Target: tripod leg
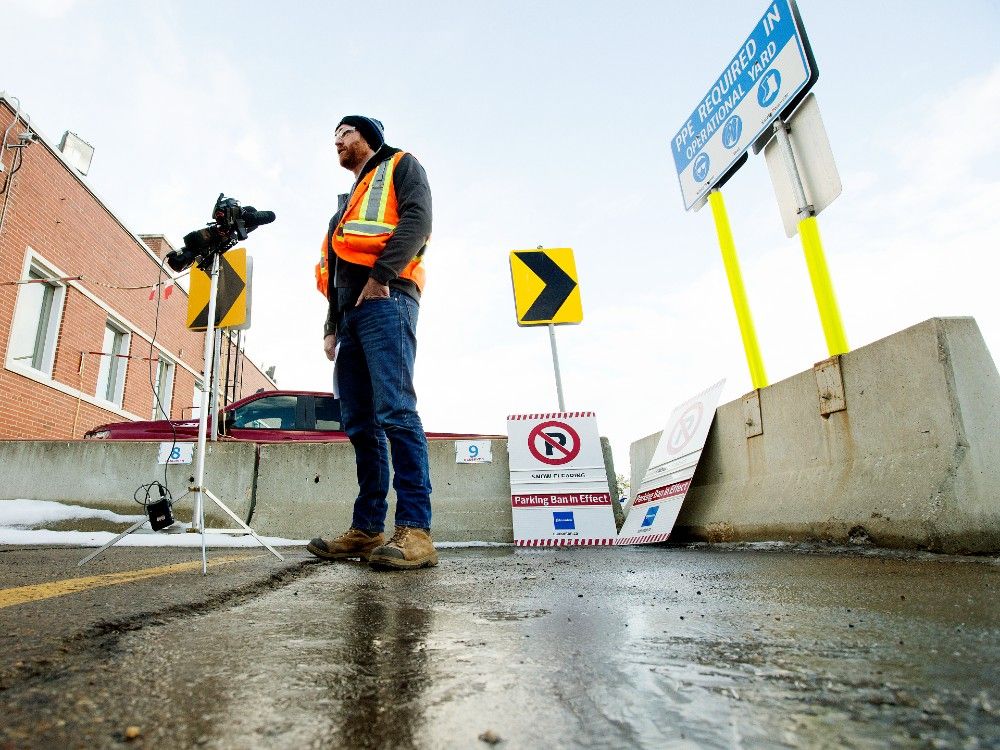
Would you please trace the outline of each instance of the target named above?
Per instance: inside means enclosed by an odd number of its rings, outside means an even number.
[[[206,539],[206,532],[204,518],[204,505],[200,505],[201,517],[199,521],[201,533],[201,545],[202,571],[203,575],[207,575],[207,562]]]
[[[107,549],[114,545],[126,536],[132,533],[148,521],[147,517],[134,524],[129,528],[111,540],[101,547],[78,562],[77,566],[80,567],[96,557]]]
[[[210,499],[241,527],[254,537],[261,545],[265,547],[275,556],[280,560],[285,560],[277,551],[256,534],[252,528],[245,523],[230,509],[212,493],[206,489],[204,492]]]

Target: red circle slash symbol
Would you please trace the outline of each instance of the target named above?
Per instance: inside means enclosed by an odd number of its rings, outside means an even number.
[[[697,402],[686,409],[680,417],[669,435],[667,447],[670,454],[677,454],[690,442],[695,435],[700,424],[703,412],[703,406],[701,402]]]
[[[562,465],[570,462],[578,456],[581,448],[581,441],[579,435],[572,427],[565,423],[557,421],[549,421],[536,425],[530,432],[528,438],[528,448],[531,454],[538,460],[548,465]]]

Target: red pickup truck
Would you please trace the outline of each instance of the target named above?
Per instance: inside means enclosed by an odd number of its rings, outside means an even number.
[[[330,393],[302,391],[276,391],[260,392],[237,401],[220,410],[220,439],[227,439],[256,442],[300,441],[326,442],[348,441],[348,437],[341,429],[339,401]],[[108,423],[95,427],[84,435],[85,439],[184,441],[198,440],[198,419],[189,420],[162,420]],[[448,433],[427,433],[428,439],[467,439],[504,437]]]

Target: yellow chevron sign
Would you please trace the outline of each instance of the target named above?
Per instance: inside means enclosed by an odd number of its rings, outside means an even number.
[[[572,248],[535,249],[510,252],[510,263],[517,321],[522,326],[557,324],[577,324],[583,321],[582,302]]]
[[[237,248],[227,252],[220,257],[220,264],[215,321],[216,328],[233,328],[248,327],[248,260],[245,248]],[[197,331],[204,331],[207,327],[211,277],[196,265],[191,265],[190,284],[188,303],[187,328]]]

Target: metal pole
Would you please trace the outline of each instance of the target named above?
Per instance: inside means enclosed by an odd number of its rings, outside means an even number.
[[[788,134],[789,126],[780,118],[775,121],[773,126],[786,168],[792,183],[792,187],[795,195],[799,215],[813,216],[815,212],[813,204],[808,204],[801,178],[797,167]]]
[[[555,377],[558,399],[559,408],[560,412],[565,412],[565,407],[563,390],[562,386],[555,335],[555,325],[550,323],[548,326],[549,331]]]
[[[239,367],[238,388],[234,388],[234,401],[238,399],[242,394],[242,386],[243,374],[246,358],[245,352],[243,349],[243,331],[241,330],[238,334],[238,359]]]
[[[233,357],[232,351],[233,345],[232,336],[226,336],[226,358],[225,377],[223,387],[223,393],[222,408],[225,408],[230,402],[230,375]]]
[[[219,385],[221,357],[221,351],[222,333],[221,329],[215,329],[214,340],[214,353],[212,377],[212,385],[210,395],[210,411],[212,418],[212,424],[211,439],[214,443],[218,438]]]
[[[199,423],[193,507],[192,531],[201,530],[203,574],[207,574],[207,558],[205,546],[204,493],[205,461],[209,396],[213,363],[216,303],[220,261],[218,253],[213,253],[209,297],[208,315],[206,325],[204,351],[203,390],[202,388]]]
[[[797,166],[788,133],[789,126],[779,118],[773,126],[797,202],[798,214],[803,217],[799,224],[799,232],[828,350],[831,357],[848,352],[849,348],[834,291],[822,247],[814,206],[808,202]]]
[[[715,222],[721,252],[741,335],[754,389],[765,388],[768,383],[743,282],[739,263],[722,195],[718,189],[712,189],[709,194],[709,200]]]

